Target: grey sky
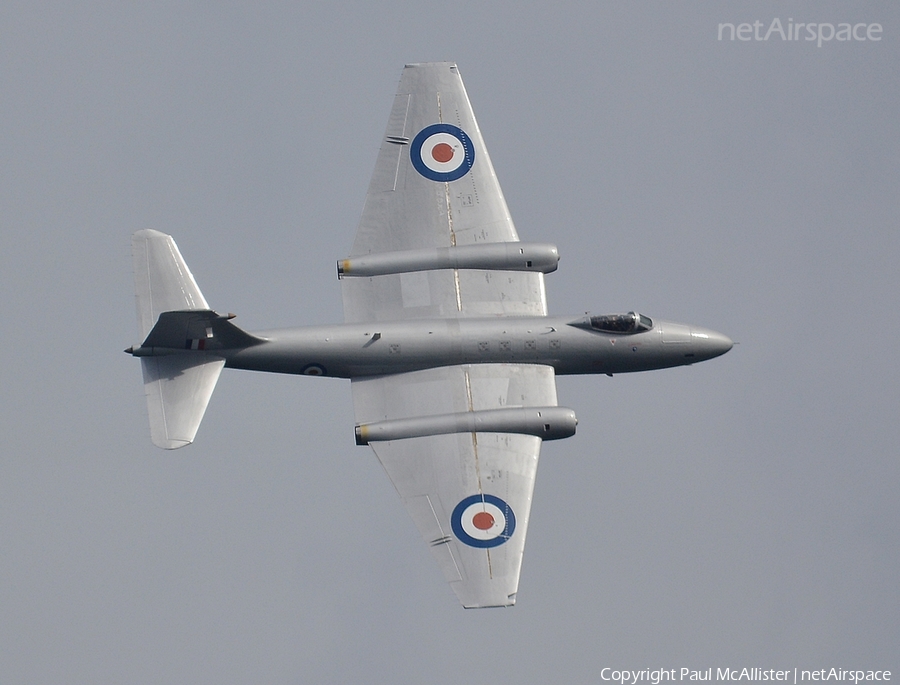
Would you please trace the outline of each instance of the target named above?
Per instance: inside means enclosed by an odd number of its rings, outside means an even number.
[[[265,3],[28,3],[11,0],[0,5],[0,394],[0,681],[13,683],[598,682],[600,668],[761,667],[900,669],[900,589],[898,285],[900,11],[894,4],[818,2],[564,4],[504,2]],[[348,252],[403,63],[446,59],[457,61],[522,239],[558,243],[563,261],[546,282],[552,314],[629,310],[714,328],[741,342],[729,355],[702,365],[647,374],[560,379],[559,401],[579,413],[578,435],[543,447],[517,607],[511,610],[463,611],[369,449],[354,446],[349,383],[225,371],[194,445],[169,454],[151,446],[138,364],[120,351],[136,341],[129,235],[140,228],[173,233],[209,303],[248,329],[342,320],[334,261]],[[881,23],[879,42],[717,41],[717,25],[777,18],[784,22]]]

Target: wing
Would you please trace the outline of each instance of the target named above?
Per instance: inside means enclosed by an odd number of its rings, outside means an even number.
[[[420,255],[438,249],[519,241],[456,65],[440,63],[408,65],[403,71],[350,257],[404,253]],[[467,607],[506,606],[515,602],[541,441],[538,436],[513,433],[468,432],[415,437],[370,443],[462,604]],[[543,273],[447,268],[341,279],[345,320],[351,322],[490,316],[544,316],[547,312]],[[517,407],[549,407],[557,405],[554,371],[550,367],[518,363],[453,366],[351,381],[357,422],[361,424]]]
[[[489,433],[458,433],[370,443],[461,603],[467,608],[511,605],[515,602],[541,442],[540,438],[529,435]],[[557,406],[554,370],[548,366],[509,364],[490,364],[446,367],[382,377],[352,380],[355,413],[359,423],[519,406]]]
[[[489,243],[512,242],[519,240],[456,65],[447,63],[409,65],[404,69],[372,178],[351,256]],[[341,280],[346,323],[420,318],[507,315],[543,315],[547,313],[543,273],[447,269]]]

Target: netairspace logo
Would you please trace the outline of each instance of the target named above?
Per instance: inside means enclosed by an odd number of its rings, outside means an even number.
[[[758,19],[752,23],[718,23],[718,41],[766,41],[779,39],[784,42],[815,41],[820,49],[824,43],[834,40],[841,42],[876,42],[881,40],[883,29],[881,23],[840,23],[836,25],[831,23],[794,23],[791,17],[784,25],[777,16],[769,24],[763,34],[762,30],[766,25]]]

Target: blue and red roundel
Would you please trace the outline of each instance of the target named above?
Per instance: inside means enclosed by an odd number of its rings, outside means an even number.
[[[464,544],[479,548],[492,548],[505,543],[514,533],[516,522],[514,512],[506,502],[496,496],[486,494],[468,496],[455,507],[451,517],[451,526],[454,534]]]
[[[467,174],[475,162],[475,149],[469,136],[461,129],[453,125],[440,123],[431,125],[421,130],[414,138],[410,150],[410,158],[415,169],[423,176],[433,181],[446,182],[457,180]]]

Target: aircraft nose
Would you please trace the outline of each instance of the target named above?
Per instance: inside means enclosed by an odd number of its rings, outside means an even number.
[[[691,338],[694,348],[696,356],[705,359],[710,359],[724,354],[732,348],[734,343],[730,338],[718,332],[703,328],[691,327]]]

